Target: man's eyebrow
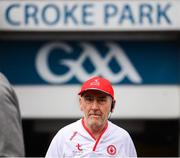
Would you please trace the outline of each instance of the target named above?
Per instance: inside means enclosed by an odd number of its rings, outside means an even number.
[[[99,96],[98,98],[106,98],[108,96],[105,95],[101,95],[103,96]]]
[[[85,94],[84,97],[90,97],[93,96],[89,94]]]

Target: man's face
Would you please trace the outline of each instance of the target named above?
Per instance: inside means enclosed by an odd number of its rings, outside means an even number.
[[[103,128],[107,121],[109,114],[109,113],[111,109],[112,100],[111,96],[103,92],[96,90],[89,90],[83,94],[80,98],[80,107],[81,109],[84,113],[84,117],[85,123],[87,127],[94,130],[98,130],[102,128]]]

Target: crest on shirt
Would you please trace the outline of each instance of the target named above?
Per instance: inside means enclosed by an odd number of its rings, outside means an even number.
[[[115,155],[116,153],[116,147],[114,145],[110,145],[107,147],[107,151],[109,155]]]

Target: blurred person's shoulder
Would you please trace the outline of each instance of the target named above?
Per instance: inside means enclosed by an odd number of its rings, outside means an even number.
[[[5,75],[0,72],[0,90],[2,94],[4,91],[11,91],[11,86],[8,80]]]
[[[9,85],[9,82],[5,76],[5,75],[0,72],[0,84],[6,83],[7,84],[8,83]]]

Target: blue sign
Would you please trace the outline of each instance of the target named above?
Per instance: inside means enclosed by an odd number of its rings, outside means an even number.
[[[21,85],[26,85],[53,84],[57,85],[68,84],[78,84],[95,75],[99,75],[109,79],[114,84],[133,84],[137,85],[146,84],[180,84],[180,56],[178,43],[171,41],[158,42],[130,41],[122,42],[116,41],[110,42],[106,41],[88,42],[80,42],[70,41],[72,42],[52,41],[0,41],[0,71],[6,75],[12,84]]]

